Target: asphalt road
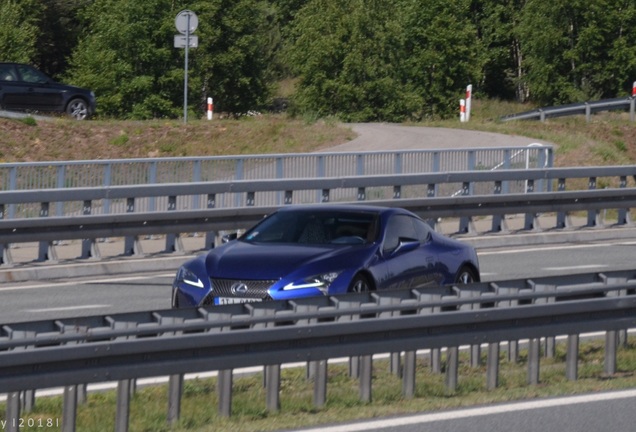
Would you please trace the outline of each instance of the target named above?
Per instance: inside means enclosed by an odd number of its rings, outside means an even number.
[[[358,134],[358,137],[344,144],[330,148],[325,151],[377,151],[427,149],[446,149],[496,147],[521,147],[536,143],[555,146],[549,142],[526,137],[460,129],[429,127],[410,126],[382,123],[361,123],[359,124],[350,124],[351,129]]]
[[[480,407],[374,420],[313,429],[303,429],[304,432],[481,432],[503,431],[518,432],[593,432],[633,432],[636,421],[636,411],[632,408],[636,402],[636,390],[601,393],[561,398],[544,399]]]
[[[170,307],[171,283],[176,269],[166,268],[160,271],[127,275],[101,276],[0,284],[0,292],[3,300],[0,304],[0,324],[78,316],[165,309]],[[535,247],[509,247],[497,249],[478,250],[483,281],[488,281],[568,274],[633,269],[633,258],[636,254],[636,240],[620,240],[594,243],[550,245]],[[45,273],[46,266],[39,269]]]

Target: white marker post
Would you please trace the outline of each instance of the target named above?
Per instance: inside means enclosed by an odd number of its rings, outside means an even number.
[[[212,97],[208,97],[207,100],[207,118],[208,120],[212,120],[213,118],[213,99]]]
[[[466,122],[466,102],[464,99],[460,99],[460,122]]]
[[[466,99],[465,103],[466,107],[466,120],[464,121],[468,122],[470,119],[471,112],[472,98],[472,85],[468,85],[466,88]]]

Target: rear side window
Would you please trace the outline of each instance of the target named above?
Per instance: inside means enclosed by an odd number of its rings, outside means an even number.
[[[407,215],[392,215],[387,224],[383,249],[384,252],[389,252],[395,249],[398,245],[401,239],[420,240],[420,239],[414,225],[414,218]]]
[[[0,81],[17,81],[17,79],[13,65],[8,65],[4,64],[6,65],[0,65]]]

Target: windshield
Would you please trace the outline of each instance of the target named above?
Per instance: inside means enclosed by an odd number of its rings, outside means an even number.
[[[377,236],[377,213],[358,211],[300,211],[284,211],[275,213],[241,236],[240,240],[252,243],[287,243],[310,244],[363,244],[375,241]]]

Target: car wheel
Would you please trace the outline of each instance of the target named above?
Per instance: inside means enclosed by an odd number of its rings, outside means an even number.
[[[463,265],[457,273],[455,280],[455,283],[460,284],[467,284],[481,281],[480,280],[479,276],[472,267],[464,266]]]
[[[352,280],[349,286],[348,292],[353,293],[359,293],[368,292],[372,290],[372,286],[368,279],[369,278],[362,274],[357,274]]]
[[[66,113],[73,118],[77,120],[82,120],[86,119],[89,115],[89,109],[87,104],[84,100],[79,98],[76,98],[71,100],[67,106]]]

